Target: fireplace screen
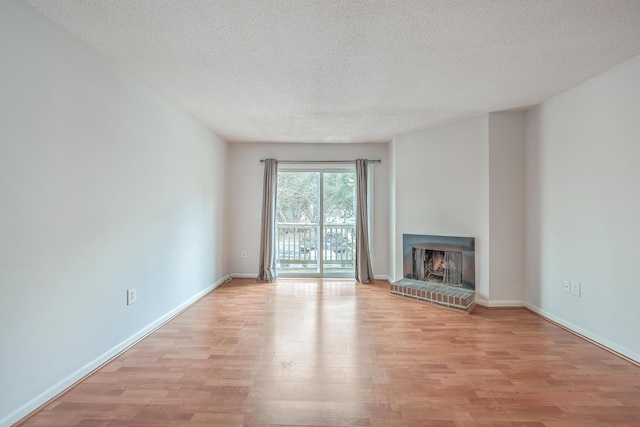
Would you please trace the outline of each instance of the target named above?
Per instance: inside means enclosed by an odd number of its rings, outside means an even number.
[[[439,283],[444,283],[452,285],[462,286],[462,253],[458,251],[449,251],[431,250],[421,247],[413,247],[413,277],[417,280],[421,280]]]
[[[466,237],[403,234],[403,274],[404,278],[461,287],[470,290],[475,290],[475,239]]]

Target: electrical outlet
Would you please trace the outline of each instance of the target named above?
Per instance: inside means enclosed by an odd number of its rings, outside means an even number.
[[[566,280],[564,280],[563,283],[564,292],[569,293],[570,291],[570,281]]]
[[[129,305],[134,304],[137,300],[137,292],[136,288],[132,288],[127,290],[127,305]]]
[[[580,295],[581,297],[581,284],[578,282],[571,282],[571,294],[579,297]]]
[[[256,211],[256,217],[257,219],[261,219],[261,214],[262,212],[260,211]]]
[[[383,251],[382,254],[383,259],[387,259],[388,257],[388,253],[387,251]]]
[[[247,256],[247,252],[246,250],[242,250],[241,253],[242,258],[246,258]]]

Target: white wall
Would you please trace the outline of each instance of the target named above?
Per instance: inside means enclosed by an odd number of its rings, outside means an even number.
[[[372,266],[377,277],[388,275],[388,260],[382,258],[382,253],[389,250],[389,210],[388,143],[356,144],[316,144],[274,143],[270,144],[258,143],[234,143],[229,145],[228,186],[229,198],[228,215],[231,220],[227,228],[230,254],[229,269],[232,274],[252,277],[257,276],[260,239],[260,219],[256,218],[256,212],[261,210],[263,173],[264,169],[260,159],[271,158],[282,160],[349,160],[359,158],[379,159],[383,162],[373,165],[372,254]],[[241,258],[241,250],[247,250],[247,258]]]
[[[15,422],[144,333],[149,327],[206,290],[226,274],[223,238],[223,211],[226,144],[204,126],[98,56],[94,52],[19,1],[0,1],[0,236],[0,426]],[[137,287],[139,302],[128,307],[125,302],[126,288]]]
[[[529,307],[562,324],[640,362],[640,313],[638,306],[640,291],[637,268],[640,258],[640,166],[640,55],[528,111],[526,119],[526,301]],[[575,297],[563,291],[563,280],[578,281],[582,286],[582,297]]]
[[[489,300],[489,184],[488,115],[478,117],[413,133],[397,136],[393,143],[395,155],[395,257],[394,280],[402,278],[402,234],[444,235],[476,238],[476,291],[480,300]]]
[[[490,289],[488,306],[522,306],[524,302],[524,170],[525,114],[521,112],[498,112],[489,114],[489,261],[489,277]]]

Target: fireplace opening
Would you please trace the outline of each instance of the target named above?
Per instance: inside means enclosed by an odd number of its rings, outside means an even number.
[[[413,257],[413,278],[417,280],[429,281],[430,282],[447,284],[455,286],[462,287],[462,252],[458,251],[453,251],[433,250],[418,246],[412,247]]]
[[[467,237],[403,234],[403,277],[407,279],[456,287],[474,291],[475,287],[475,239]]]

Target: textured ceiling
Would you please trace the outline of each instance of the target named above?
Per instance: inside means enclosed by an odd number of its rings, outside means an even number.
[[[371,0],[270,0],[25,0],[53,20],[167,98],[187,110],[229,141],[357,142],[389,140],[395,135],[492,111],[532,106],[640,53],[640,0]]]

